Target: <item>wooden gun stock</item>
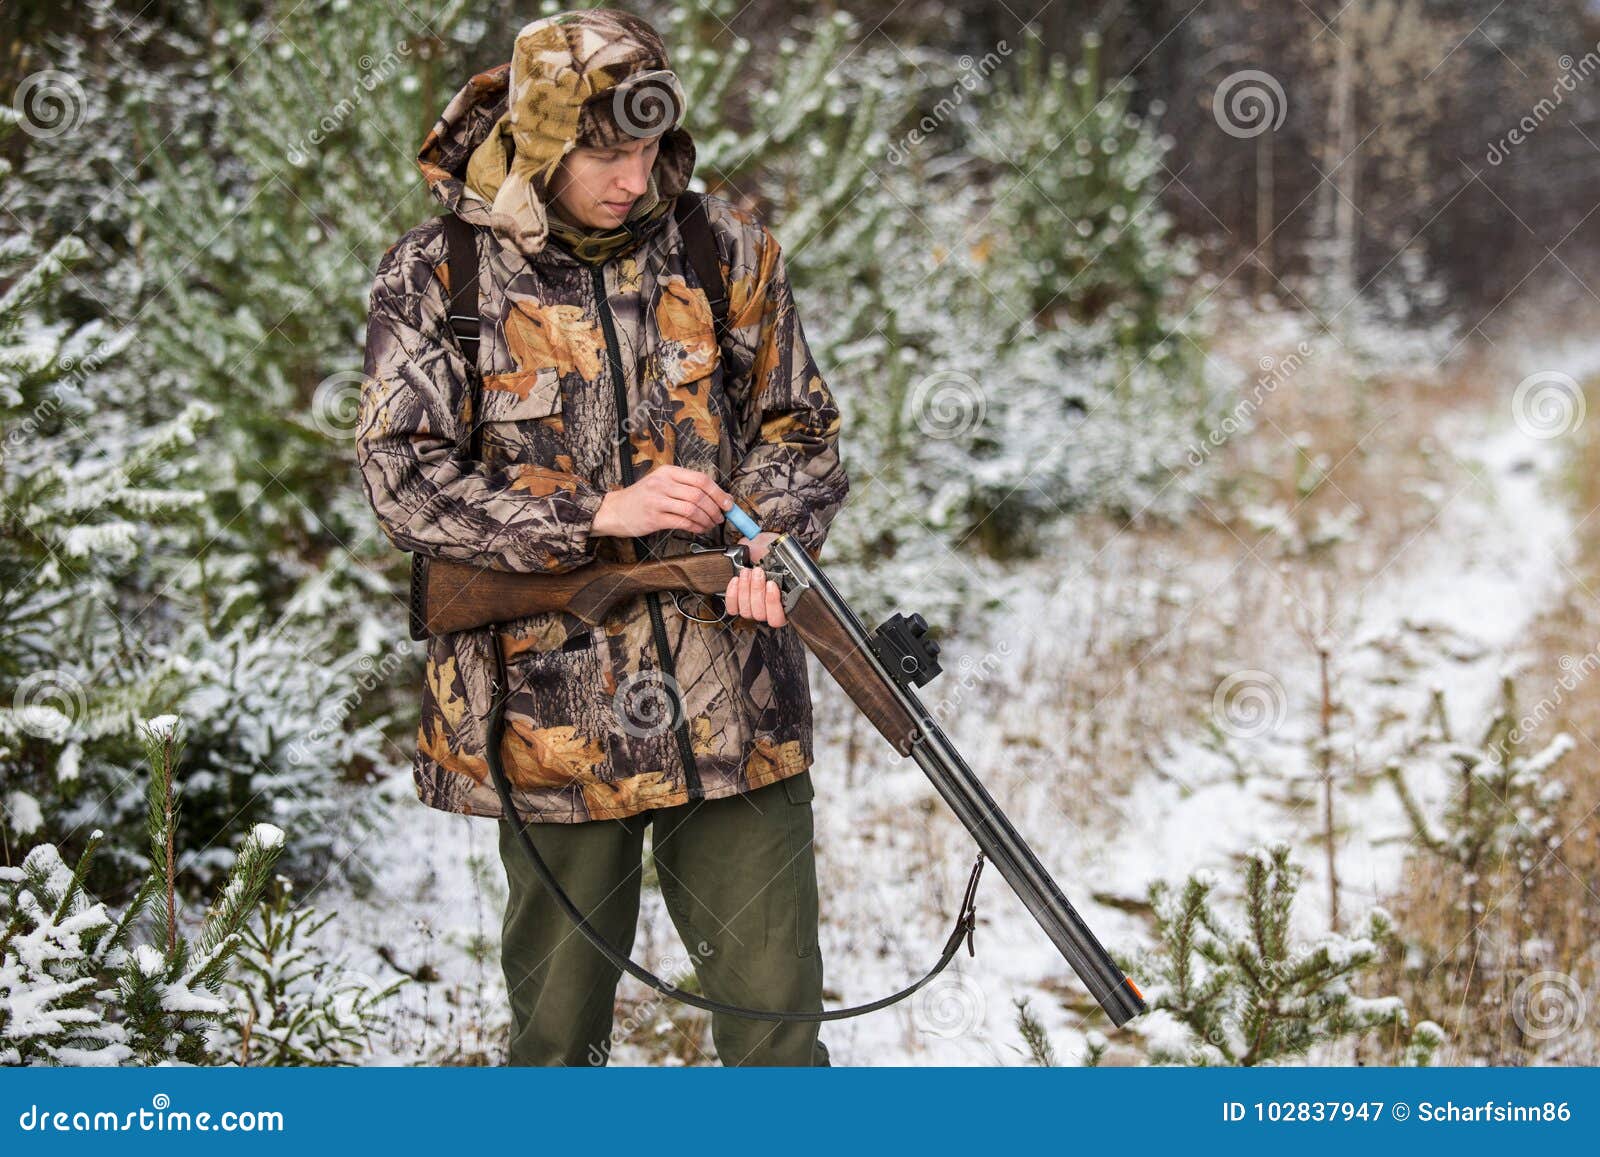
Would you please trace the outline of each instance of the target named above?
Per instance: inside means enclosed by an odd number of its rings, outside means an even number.
[[[611,608],[621,601],[651,591],[688,590],[708,594],[722,594],[735,573],[735,564],[727,552],[713,550],[636,564],[595,561],[565,572],[544,574],[506,572],[438,558],[423,558],[412,579],[412,637],[417,638],[466,630],[542,612],[565,610],[592,626],[599,626]]]

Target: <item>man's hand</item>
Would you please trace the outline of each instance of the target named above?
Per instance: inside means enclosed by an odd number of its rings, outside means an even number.
[[[746,617],[778,627],[786,624],[779,585],[773,580],[765,578],[765,572],[758,566],[739,568],[724,594],[728,614]],[[752,562],[759,562],[772,542],[779,536],[775,533],[764,531],[754,539],[742,538],[742,542],[749,547]]]
[[[669,464],[653,467],[643,479],[627,487],[607,492],[593,520],[591,534],[621,537],[635,537],[661,530],[685,530],[695,533],[707,533],[724,520],[724,512],[733,506],[733,498],[706,473]]]
[[[766,553],[771,543],[779,537],[777,533],[769,531],[763,531],[755,538],[741,537],[741,542],[748,547],[751,561],[759,563]]]
[[[724,512],[733,507],[733,497],[704,472],[668,464],[656,466],[638,483],[607,493],[594,517],[591,534],[631,538],[660,530],[684,530],[706,534],[725,519]],[[730,581],[725,596],[728,613],[781,627],[786,624],[779,587],[758,565],[740,569]],[[764,531],[753,539],[741,538],[749,548],[752,563],[760,561],[777,534]]]

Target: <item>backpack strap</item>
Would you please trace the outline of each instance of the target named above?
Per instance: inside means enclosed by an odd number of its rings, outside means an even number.
[[[475,460],[480,454],[480,375],[478,365],[480,311],[479,307],[477,229],[451,211],[443,214],[447,242],[450,295],[447,305],[447,317],[466,361],[469,402],[467,431],[457,440],[457,450]],[[423,614],[427,584],[428,558],[412,553],[408,601],[410,637],[418,642],[429,638]]]
[[[447,239],[450,292],[448,318],[467,364],[470,400],[469,425],[464,446],[457,444],[474,460],[479,454],[479,410],[481,377],[478,368],[480,317],[477,229],[453,212],[443,214]]]
[[[690,263],[703,290],[709,298],[719,346],[726,341],[728,306],[727,291],[716,247],[715,238],[703,195],[689,190],[685,190],[677,196],[674,212]]]

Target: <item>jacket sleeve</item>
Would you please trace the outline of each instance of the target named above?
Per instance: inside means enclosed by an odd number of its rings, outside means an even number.
[[[465,359],[447,321],[445,286],[425,241],[406,237],[381,258],[370,296],[356,453],[364,490],[384,533],[400,550],[512,572],[556,572],[579,566],[595,556],[590,530],[604,494],[578,475],[531,464],[488,466],[457,454],[457,435],[468,408]],[[442,228],[434,239],[442,247]]]
[[[796,310],[782,252],[775,237],[763,225],[755,225],[756,245],[736,259],[749,262],[743,270],[736,266],[729,288],[729,329],[737,361],[724,381],[737,418],[744,455],[735,465],[726,488],[764,530],[790,534],[815,558],[820,550],[831,523],[849,493],[849,480],[839,454],[840,412],[812,357]],[[741,538],[729,524],[724,535],[730,546]]]

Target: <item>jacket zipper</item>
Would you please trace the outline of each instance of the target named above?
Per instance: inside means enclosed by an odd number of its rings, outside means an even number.
[[[691,742],[686,711],[676,689],[675,669],[669,649],[661,602],[658,592],[649,592],[646,596],[659,662],[670,681],[666,688],[678,721],[675,731],[678,747],[684,768],[688,800],[703,799],[701,781]],[[626,380],[624,376],[620,350],[610,309],[602,264],[591,265],[599,315],[607,348],[616,402],[620,464],[624,485],[632,485],[635,479],[631,458],[631,441],[626,422],[628,412]],[[639,560],[644,561],[652,556],[647,537],[636,537],[632,539]]]

